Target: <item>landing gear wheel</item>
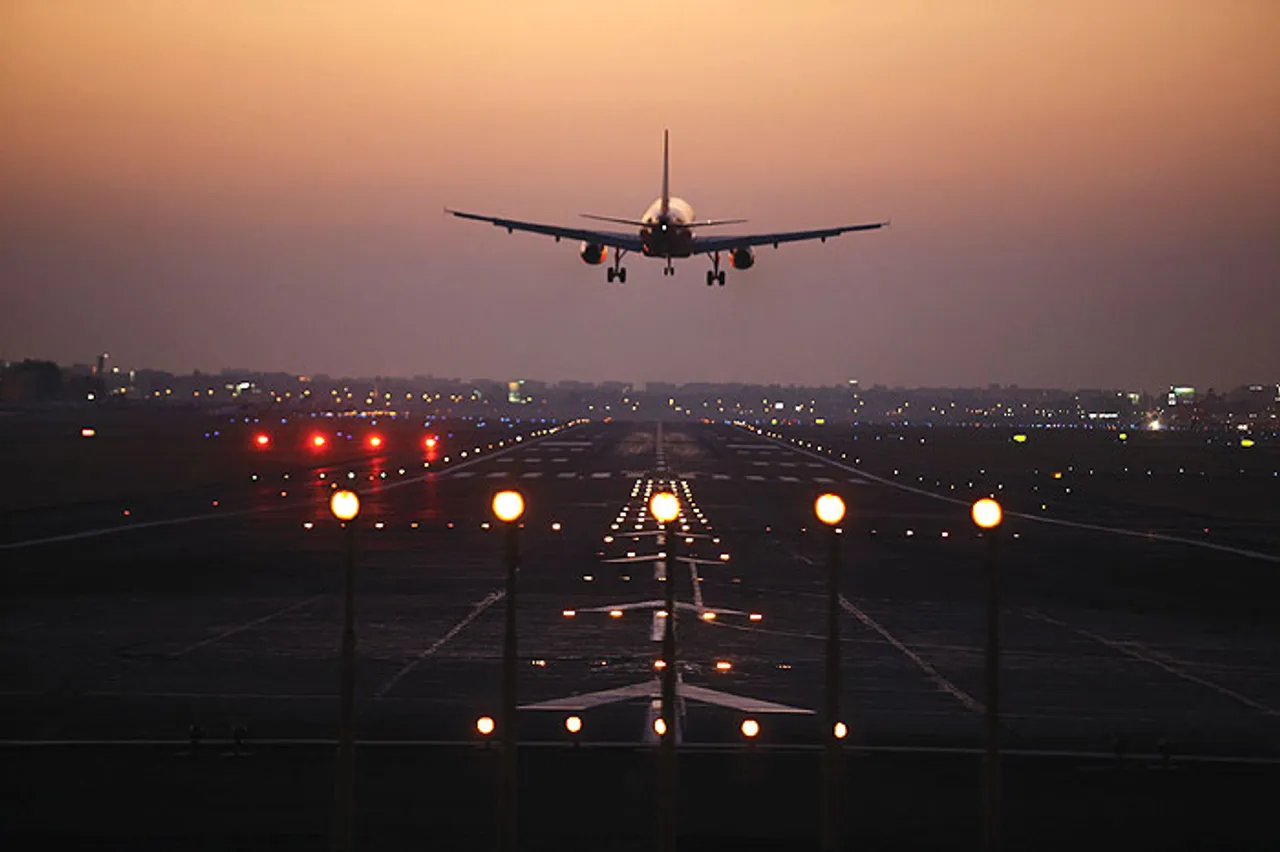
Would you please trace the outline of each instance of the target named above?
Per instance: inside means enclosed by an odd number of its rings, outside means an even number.
[[[611,283],[614,281],[616,272],[614,268],[611,267],[606,269],[607,275],[606,274],[607,283]]]
[[[617,278],[620,283],[625,284],[626,280],[626,268],[620,268],[617,273]]]
[[[717,276],[715,272],[709,270],[707,273],[707,277],[706,282],[707,286],[712,286],[716,282]]]
[[[724,287],[726,278],[725,271],[721,270],[716,274],[716,278],[718,282],[719,286]]]

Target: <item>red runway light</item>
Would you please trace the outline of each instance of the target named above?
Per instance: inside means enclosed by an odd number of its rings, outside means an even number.
[[[373,435],[368,438],[368,445],[372,448],[376,449],[381,447],[383,444],[383,439],[377,435]]]
[[[310,442],[313,448],[319,449],[324,447],[327,443],[327,439],[322,435],[317,434],[312,437]]]
[[[270,445],[271,441],[270,437],[264,433],[258,433],[254,438],[254,444],[259,448],[266,448]]]
[[[429,450],[437,447],[438,441],[436,437],[432,436],[425,437],[424,444],[425,448]]]

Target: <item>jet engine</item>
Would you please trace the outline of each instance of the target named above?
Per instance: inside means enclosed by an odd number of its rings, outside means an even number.
[[[607,253],[607,247],[603,245],[587,242],[582,242],[580,246],[579,253],[581,258],[586,264],[593,265],[598,265],[605,260]]]
[[[751,268],[754,264],[754,251],[750,246],[738,249],[731,250],[730,257],[732,265],[735,269],[742,270]]]

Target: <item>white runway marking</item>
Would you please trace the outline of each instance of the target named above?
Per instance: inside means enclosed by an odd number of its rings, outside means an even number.
[[[522,474],[521,479],[536,479],[542,476],[542,471],[530,471]]]
[[[1121,529],[1086,523],[1076,522],[1005,510],[1005,516],[1046,524],[1090,531],[1095,531],[1170,543],[1183,544],[1268,562],[1280,564],[1280,556],[1199,540],[1161,534],[1148,531]],[[841,470],[861,476],[866,479],[849,478],[850,484],[863,484],[869,480],[900,490],[968,508],[971,504],[967,501],[900,483],[833,460],[816,453],[796,448],[794,452],[802,453]],[[777,439],[768,439],[783,447],[790,447],[787,443]]]
[[[1220,685],[1171,665],[1153,656],[1144,648],[1136,643],[1117,641],[1071,625],[1065,622],[1035,611],[1021,611],[1024,617],[1058,626],[1090,639],[1122,654],[1149,664],[1177,677],[1207,688],[1236,701],[1267,716],[1280,716],[1280,711],[1258,702]]]
[[[442,637],[419,654],[386,682],[375,694],[375,699],[381,699],[407,674],[420,662],[435,653],[469,625],[473,621],[491,606],[505,597],[505,590],[495,590],[483,599],[459,622]]]
[[[327,506],[330,498],[327,492],[322,498],[230,511],[224,511],[108,527],[36,539],[0,544],[0,551],[13,550],[84,539],[130,531],[178,525],[208,520],[221,519],[289,510],[308,505]],[[398,481],[372,486],[367,493],[378,493],[421,483],[435,476],[445,477],[452,471],[444,471],[439,474],[433,472]],[[485,461],[509,462],[513,460],[502,456],[521,448],[519,444],[465,461],[455,463],[451,470],[455,470]],[[530,439],[524,445],[547,440],[543,437]]]
[[[551,463],[566,463],[570,460],[566,457],[557,457],[551,459]]]
[[[461,479],[470,478],[475,476],[475,472],[471,471],[461,471],[453,474],[448,478]]]
[[[270,621],[280,616],[303,607],[321,598],[325,594],[318,594],[309,598],[294,603],[269,614],[226,630],[216,635],[197,642],[169,655],[168,659],[177,659],[191,652]]]
[[[715,480],[722,481],[731,479],[730,475],[722,473],[712,473],[712,479]]]
[[[596,479],[606,479],[612,477],[612,472],[606,471],[599,471],[591,473],[591,478]]]
[[[779,476],[779,480],[785,482],[796,483],[800,481],[797,477],[786,475]]]
[[[501,471],[495,471],[487,474],[485,478],[492,479],[503,478],[509,475],[507,472]]]
[[[868,615],[842,595],[839,600],[841,607],[851,614],[863,624],[876,632],[920,669],[940,689],[953,697],[968,709],[976,713],[984,712],[984,705],[979,702],[938,673],[935,669]]]
[[[825,484],[833,484],[834,480],[830,478],[826,477],[814,477],[813,481],[816,483]]]
[[[762,476],[754,474],[749,474],[745,476],[746,480],[761,482],[765,481],[765,478]]]
[[[770,462],[764,461],[753,461],[752,464],[753,466],[762,467],[768,466]]]
[[[557,478],[564,479],[573,479],[577,477],[577,474],[573,472],[561,472],[556,474]]]

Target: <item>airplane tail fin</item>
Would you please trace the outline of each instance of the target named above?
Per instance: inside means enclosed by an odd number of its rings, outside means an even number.
[[[669,181],[669,159],[668,136],[668,130],[664,129],[663,173],[662,183],[661,212],[664,215],[668,213],[670,204]]]

